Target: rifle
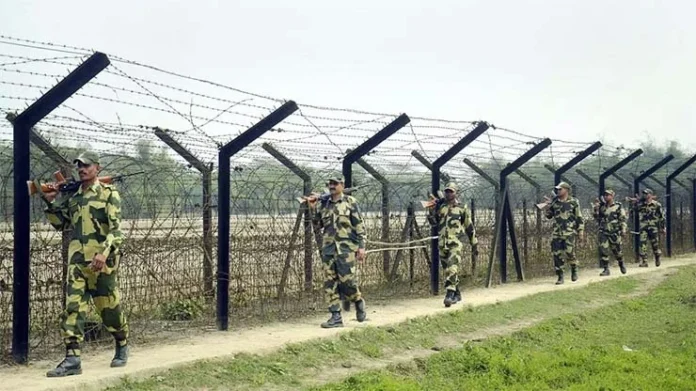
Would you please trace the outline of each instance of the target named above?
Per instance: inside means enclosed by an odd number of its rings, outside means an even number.
[[[445,201],[444,195],[441,190],[437,192],[437,198],[436,196],[431,194],[429,195],[430,199],[427,201],[421,201],[421,204],[423,208],[428,209],[426,208],[436,207],[436,208]]]
[[[331,192],[325,192],[320,194],[318,193],[313,193],[305,196],[297,197],[298,202],[302,204],[302,203],[311,202],[318,200],[323,203],[329,200],[331,196]],[[365,184],[363,185],[355,186],[343,189],[343,194],[350,195],[359,189],[369,186]]]
[[[77,181],[71,178],[68,182],[59,170],[54,173],[57,182],[53,183],[38,183],[38,181],[27,181],[28,192],[30,196],[39,192],[39,185],[42,193],[56,190],[62,193],[72,193],[78,190],[82,183],[82,181]],[[98,181],[102,183],[109,184],[119,181],[126,177],[142,174],[145,172],[143,170],[135,173],[110,176],[97,177]]]

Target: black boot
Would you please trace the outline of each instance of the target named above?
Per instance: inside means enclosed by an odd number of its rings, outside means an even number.
[[[655,255],[655,266],[658,267],[659,267],[661,263],[660,260],[660,255]]]
[[[64,360],[54,369],[47,372],[46,375],[48,377],[61,377],[73,375],[78,375],[82,373],[81,364],[81,360],[79,356],[66,356]]]
[[[609,266],[607,261],[601,261],[601,266],[603,267],[603,271],[600,274],[600,276],[609,276],[610,274]]]
[[[337,311],[331,313],[331,317],[325,322],[321,324],[322,329],[323,328],[330,328],[343,327],[342,316],[341,318],[341,313]]]
[[[558,277],[558,279],[555,284],[556,285],[560,285],[564,284],[564,275],[563,270],[557,270],[556,273]]]
[[[453,290],[447,290],[446,293],[445,297],[444,302],[445,307],[450,307],[451,305],[455,303],[455,291]]]
[[[620,270],[622,274],[626,274],[626,268],[624,263],[623,260],[618,260],[618,263]]]
[[[648,267],[648,264],[646,260],[644,259],[642,259],[642,261],[639,265],[639,267]]]
[[[577,281],[578,277],[577,270],[577,266],[575,265],[571,265],[571,281],[573,282]]]
[[[111,367],[122,367],[126,365],[128,358],[128,344],[122,346],[121,347],[117,341],[115,351],[115,355],[111,362]]]
[[[356,309],[356,318],[359,322],[363,322],[366,318],[365,303],[364,299],[361,299],[355,303]]]
[[[348,300],[342,300],[342,309],[345,311],[350,311],[351,307],[351,302]]]
[[[455,302],[454,302],[455,304],[463,300],[462,299],[461,293],[458,287],[457,287],[455,291],[454,298]]]

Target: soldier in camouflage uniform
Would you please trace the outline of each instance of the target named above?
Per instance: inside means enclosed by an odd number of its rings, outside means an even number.
[[[599,230],[599,247],[601,258],[601,265],[604,269],[599,276],[606,276],[610,275],[609,264],[609,255],[611,251],[618,263],[621,273],[625,275],[626,271],[623,259],[622,242],[622,237],[625,236],[627,229],[627,220],[625,211],[621,203],[614,201],[615,193],[612,189],[607,189],[603,194],[604,201],[597,200],[594,205],[593,214],[594,219],[598,222]]]
[[[362,322],[366,319],[365,301],[362,297],[355,274],[355,260],[362,261],[365,257],[365,230],[359,206],[355,198],[343,193],[344,185],[342,177],[336,176],[329,179],[328,185],[331,196],[324,202],[310,201],[309,205],[313,213],[313,222],[323,228],[323,234],[321,254],[325,277],[324,289],[331,316],[328,321],[321,324],[322,328],[343,327],[343,322],[341,314],[340,301],[341,294],[347,301],[355,303],[357,321]]]
[[[658,268],[661,264],[660,259],[661,254],[660,245],[660,233],[666,233],[664,213],[662,205],[654,199],[654,195],[651,189],[645,189],[641,198],[633,203],[634,213],[639,213],[640,231],[640,242],[639,255],[642,261],[639,267],[648,267],[647,258],[647,243],[649,239],[655,259],[655,264]]]
[[[115,355],[111,363],[111,367],[121,367],[127,364],[128,352],[127,340],[129,332],[128,324],[122,309],[117,277],[120,259],[120,248],[124,237],[120,229],[121,201],[118,190],[109,184],[100,183],[97,178],[97,174],[100,169],[98,154],[86,151],[75,160],[82,185],[77,191],[59,202],[55,201],[58,192],[54,190],[41,194],[47,205],[45,212],[50,223],[56,229],[72,228],[72,236],[69,245],[68,285],[65,311],[61,317],[61,329],[66,349],[66,357],[57,367],[47,373],[48,378],[82,374],[80,347],[84,337],[84,325],[90,298],[91,298],[104,324],[115,340]]]
[[[437,201],[435,205],[430,209],[428,219],[430,224],[438,228],[440,261],[445,274],[445,283],[446,293],[444,301],[445,308],[462,300],[459,288],[459,266],[462,260],[464,236],[466,234],[474,254],[478,254],[477,245],[477,238],[469,209],[456,198],[457,186],[453,183],[449,183],[445,189],[445,198]]]
[[[558,277],[556,284],[559,285],[564,283],[564,271],[563,273],[564,260],[568,261],[571,267],[571,279],[574,283],[578,279],[577,270],[577,262],[575,253],[576,237],[584,241],[584,220],[581,213],[578,199],[570,196],[569,192],[571,188],[569,184],[565,182],[561,182],[555,188],[557,193],[553,200],[547,199],[549,205],[545,212],[546,219],[553,219],[552,250],[554,264],[554,268]]]

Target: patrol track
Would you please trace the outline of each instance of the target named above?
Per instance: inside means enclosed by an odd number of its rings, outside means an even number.
[[[368,316],[366,324],[359,324],[351,317],[346,317],[346,326],[342,329],[321,330],[317,324],[325,319],[324,315],[286,323],[275,323],[262,327],[211,333],[191,339],[183,339],[173,343],[154,346],[132,346],[131,357],[128,367],[116,369],[108,368],[112,353],[111,349],[84,353],[83,375],[66,378],[50,379],[44,377],[45,372],[57,363],[44,361],[33,362],[27,367],[0,368],[0,390],[43,390],[100,389],[118,382],[122,377],[141,378],[183,364],[199,360],[219,358],[243,352],[261,354],[271,352],[289,343],[303,342],[314,338],[332,336],[356,328],[394,324],[416,317],[437,314],[463,307],[454,307],[446,310],[442,305],[442,298],[437,297],[404,301],[383,306],[371,306],[368,300]],[[530,280],[524,283],[501,286],[489,289],[479,288],[464,292],[465,304],[477,306],[512,300],[538,293],[566,289],[574,289],[595,282],[621,277],[614,267],[611,277],[599,278],[597,268],[589,268],[580,271],[580,280],[576,283],[568,283],[560,287],[553,285],[554,279],[549,277]],[[645,274],[648,280],[662,278],[665,269],[696,263],[696,256],[665,259],[661,267],[638,268],[635,264],[628,264],[628,275]],[[485,333],[477,337],[486,337],[494,335]]]

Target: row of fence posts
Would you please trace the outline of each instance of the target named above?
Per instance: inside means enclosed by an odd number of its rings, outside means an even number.
[[[32,127],[111,64],[105,54],[97,52],[19,115],[9,118],[13,124],[14,180],[14,239],[15,249],[13,263],[13,327],[12,354],[16,363],[27,363],[29,350],[30,244],[30,204],[28,195],[23,191],[30,175],[30,143],[34,143],[62,169],[67,169],[66,160],[32,131]],[[203,194],[203,287],[205,297],[213,298],[213,277],[216,282],[217,327],[227,331],[229,324],[230,216],[230,161],[236,154],[299,109],[295,101],[288,101],[230,142],[220,147],[218,157],[218,201],[218,216],[217,271],[213,273],[212,245],[211,188],[213,165],[202,162],[172,138],[166,130],[155,128],[155,135],[177,152],[202,174]],[[524,281],[524,273],[518,249],[515,227],[509,196],[508,176],[516,172],[537,190],[537,202],[541,201],[541,186],[520,170],[524,164],[551,145],[552,141],[546,137],[500,171],[499,180],[494,180],[468,159],[463,159],[465,163],[496,188],[495,228],[489,257],[486,287],[492,286],[493,260],[498,255],[500,282],[507,283],[507,237],[509,233],[518,281]],[[343,160],[342,169],[346,187],[352,186],[352,164],[357,163],[382,185],[382,241],[389,240],[389,181],[361,158],[411,121],[407,114],[402,114],[362,144],[348,151]],[[452,159],[493,125],[480,121],[453,146],[431,162],[415,151],[411,154],[431,171],[432,194],[438,194],[441,179],[452,179],[442,169]],[[312,228],[307,207],[300,207],[291,241],[297,240],[300,221],[304,220],[304,250],[305,290],[312,290],[312,235],[320,248],[318,232]],[[436,238],[431,241],[431,253],[423,250],[430,267],[432,295],[439,294],[440,275],[439,244]],[[303,180],[304,194],[311,192],[311,178],[296,165],[269,144],[264,144],[265,150]],[[597,142],[557,169],[549,168],[554,174],[554,184],[558,184],[569,170],[602,146]],[[668,256],[671,256],[671,182],[696,160],[695,155],[670,175],[666,187],[667,206]],[[638,150],[600,175],[598,183],[599,196],[603,194],[608,176],[619,178],[616,172],[641,154],[643,150]],[[415,213],[411,204],[401,238],[423,237],[415,221]],[[634,179],[631,191],[638,192],[641,183],[674,157],[670,155]],[[386,251],[383,257],[383,271],[393,277],[402,259],[402,252],[397,252],[394,263]],[[691,210],[694,246],[696,246],[696,180],[692,180],[692,197]],[[62,281],[66,281],[68,231],[64,232],[62,246],[64,261]],[[413,277],[415,250],[409,250],[409,275]],[[537,210],[537,233],[541,232],[541,212]],[[280,286],[284,288],[288,273],[285,269]],[[437,228],[432,226],[431,237],[437,237]],[[638,221],[634,219],[634,229],[638,231]],[[541,241],[537,241],[537,249],[541,250]],[[283,288],[279,288],[279,296],[284,295]],[[474,259],[471,268],[477,268]],[[285,266],[291,261],[286,257]],[[636,236],[634,246],[639,242]]]

